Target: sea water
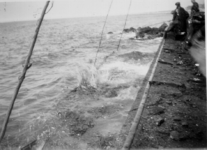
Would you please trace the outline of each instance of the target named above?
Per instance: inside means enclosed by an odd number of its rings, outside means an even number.
[[[36,139],[45,146],[45,149],[65,149],[81,149],[92,148],[97,149],[103,147],[103,141],[101,144],[100,139],[112,138],[114,142],[119,133],[131,107],[137,95],[139,89],[153,59],[161,41],[161,38],[146,40],[135,40],[135,32],[125,33],[121,34],[124,26],[126,16],[112,16],[108,18],[104,31],[99,52],[97,53],[98,47],[101,37],[101,32],[105,21],[105,17],[73,18],[68,19],[44,20],[40,30],[31,60],[32,66],[28,71],[13,108],[12,112],[4,139],[2,143],[2,148],[11,148],[16,149],[23,146]],[[26,22],[13,22],[0,24],[0,126],[1,128],[18,82],[18,78],[21,74],[26,57],[27,57],[37,24],[36,20]],[[132,27],[136,28],[167,21],[171,19],[170,13],[158,13],[154,14],[129,15],[125,29]],[[118,49],[118,44],[121,37],[121,43]]]

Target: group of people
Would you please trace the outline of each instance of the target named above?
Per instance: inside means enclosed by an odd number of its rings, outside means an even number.
[[[200,12],[198,3],[194,0],[191,0],[192,4],[190,15],[184,8],[183,9],[178,1],[176,4],[176,9],[172,11],[173,17],[172,22],[169,26],[166,32],[172,31],[179,35],[187,35],[182,37],[186,38],[185,39],[185,42],[191,55],[195,62],[197,62],[199,65],[200,72],[206,77],[206,59],[205,40],[205,17],[204,13]]]
[[[182,7],[181,6],[180,2],[175,3],[176,7],[176,9],[171,12],[173,16],[172,22],[167,30],[167,32],[172,31],[176,32],[177,34],[182,35],[186,34],[187,35],[186,33],[188,32],[193,32],[191,31],[192,30],[188,31],[189,26],[188,28],[188,23],[187,21],[198,13],[199,13],[199,7],[198,3],[195,0],[191,0],[192,4],[193,4],[191,8],[191,12],[189,16],[189,13]],[[191,33],[187,33],[189,34]]]

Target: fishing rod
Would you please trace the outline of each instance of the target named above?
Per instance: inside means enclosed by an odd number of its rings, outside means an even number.
[[[153,24],[147,25],[142,26],[144,27],[149,26],[149,27],[152,26],[160,24],[165,22],[169,22],[173,20],[166,20],[168,21],[164,21]]]
[[[112,0],[109,7],[106,18],[105,19],[104,25],[102,29],[101,38],[100,38],[98,50],[97,50],[94,62],[94,67],[97,60],[97,55],[100,49],[101,44],[102,42],[103,34],[105,27],[108,17],[110,11],[113,1],[114,0]]]
[[[148,26],[148,27],[152,26],[166,22],[170,22],[172,20],[168,20],[166,21],[162,22],[164,21],[161,22],[149,25],[142,26],[144,27]],[[105,62],[107,58],[114,54],[115,52],[113,50],[113,52],[104,58],[104,62]],[[120,37],[119,44],[117,50],[118,51],[121,41],[121,39]],[[120,34],[123,34],[123,30],[122,33]],[[127,18],[126,19],[127,21]],[[126,24],[125,23],[125,25],[126,25]],[[125,29],[125,26],[124,27]],[[103,63],[102,62],[102,64],[103,64]]]
[[[39,23],[35,31],[35,33],[33,41],[28,54],[27,59],[24,66],[22,73],[22,74],[19,78],[19,82],[15,90],[13,98],[11,102],[5,119],[3,125],[1,132],[0,139],[0,144],[3,139],[7,128],[7,127],[11,113],[16,99],[19,91],[26,75],[27,70],[33,65],[30,63],[30,59],[32,55],[33,51],[38,35],[42,22],[46,13],[47,8],[50,2],[51,1],[47,1],[41,15],[41,17],[39,21]]]
[[[125,21],[125,22],[121,35],[117,49],[118,52],[120,46],[122,37],[124,31],[124,27],[125,28],[128,17],[130,8],[131,6],[132,0],[130,0],[130,3],[128,8],[127,15]]]
[[[130,2],[127,13],[125,20],[124,27],[122,28],[124,29],[125,28],[128,17],[130,8],[131,6],[132,0],[130,0]],[[103,65],[103,64],[107,59],[109,57],[115,53],[115,51],[112,52],[112,53],[105,57],[104,56],[104,61],[103,62],[98,68],[102,65]],[[123,33],[123,30],[122,30],[121,36],[119,40],[118,46],[117,47],[117,52],[120,46],[121,41]],[[96,54],[96,58],[97,60],[97,56]],[[97,52],[98,52],[98,51],[97,50]],[[94,64],[95,66],[95,63]]]

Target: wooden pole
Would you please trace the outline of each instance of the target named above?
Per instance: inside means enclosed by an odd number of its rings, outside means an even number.
[[[15,90],[13,98],[10,104],[10,106],[8,110],[6,118],[5,118],[1,132],[0,139],[0,144],[3,139],[6,131],[9,120],[14,104],[19,91],[21,86],[23,82],[27,71],[32,65],[30,62],[30,59],[32,55],[35,44],[38,36],[39,30],[41,25],[46,11],[50,1],[47,1],[41,15],[41,17],[39,21],[39,23],[35,31],[34,39],[33,40],[28,56],[24,66],[22,74],[19,79],[19,82]]]

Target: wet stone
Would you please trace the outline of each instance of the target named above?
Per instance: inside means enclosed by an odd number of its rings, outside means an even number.
[[[170,138],[176,141],[180,140],[179,132],[175,131],[172,131],[170,134]]]
[[[93,119],[89,117],[86,117],[80,113],[71,111],[70,110],[66,110],[68,111],[61,113],[64,114],[62,119],[62,124],[66,126],[66,127],[70,129],[71,133],[71,135],[78,135],[76,136],[82,135],[90,128],[94,127]]]
[[[170,131],[167,129],[158,128],[156,131],[157,132],[164,135],[170,135]]]
[[[201,141],[202,139],[205,134],[201,131],[199,131],[195,134],[197,138],[198,137]]]
[[[186,140],[190,138],[190,132],[186,131],[182,132],[180,136],[180,140]]]
[[[155,118],[156,125],[159,126],[163,123],[164,123],[164,119],[162,117],[159,117]]]
[[[172,102],[171,101],[167,101],[165,102],[169,105],[172,105]]]
[[[155,106],[150,108],[149,109],[149,113],[147,114],[154,115],[158,115],[164,113],[164,110],[166,110],[162,107]]]
[[[105,93],[105,97],[110,98],[118,96],[117,92],[114,90],[110,90]]]
[[[172,119],[175,121],[181,121],[183,119],[179,116],[176,116]]]
[[[181,123],[183,127],[188,127],[188,125],[187,121],[184,121]]]

